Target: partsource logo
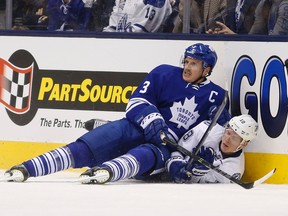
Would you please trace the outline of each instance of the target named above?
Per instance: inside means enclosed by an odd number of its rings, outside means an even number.
[[[12,121],[16,124],[22,126],[27,124],[32,121],[39,108],[44,109],[88,110],[117,111],[124,111],[129,98],[134,91],[146,75],[146,73],[121,72],[87,71],[76,71],[40,69],[40,70],[34,57],[27,50],[18,50],[7,60],[0,57],[0,101],[5,107],[7,113]]]

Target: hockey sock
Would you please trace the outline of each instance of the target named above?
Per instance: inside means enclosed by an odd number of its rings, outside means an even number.
[[[65,170],[72,166],[73,160],[73,158],[69,149],[67,146],[63,146],[65,147],[58,148],[56,149],[34,158],[23,163],[23,164],[26,168],[29,174],[34,177],[41,176],[57,172],[58,171]]]
[[[101,167],[109,167],[111,170],[113,174],[111,181],[118,181],[118,180],[130,178],[134,176],[138,173],[139,169],[139,165],[136,159],[136,158],[129,154],[125,154],[125,155],[118,157],[110,161],[103,163]]]
[[[133,177],[137,175],[140,175],[151,170],[155,163],[155,156],[152,150],[153,149],[148,148],[144,146],[140,146],[138,147],[133,149],[128,152],[129,153],[119,157],[107,162],[103,163],[102,167],[103,166],[106,166],[110,168],[113,173],[113,177],[112,177],[111,181],[116,181]]]
[[[94,158],[92,151],[89,149],[88,145],[81,140],[78,139],[78,140],[66,146],[69,148],[72,155],[74,159],[73,168],[78,168],[87,167],[85,166],[92,167],[96,165],[92,163],[95,161]]]

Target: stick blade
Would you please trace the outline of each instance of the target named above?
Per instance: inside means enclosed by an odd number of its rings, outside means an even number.
[[[256,186],[263,183],[264,182],[268,179],[276,172],[276,168],[273,169],[261,178],[257,180],[254,182],[254,186]]]
[[[273,169],[265,175],[259,179],[253,182],[245,183],[244,183],[243,187],[246,189],[250,189],[255,187],[256,186],[261,184],[271,177],[276,171],[276,168]]]

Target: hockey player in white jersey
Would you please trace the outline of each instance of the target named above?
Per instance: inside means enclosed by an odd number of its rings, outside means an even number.
[[[215,105],[219,107],[225,96],[225,90],[211,81],[207,78],[211,73],[217,61],[217,56],[215,51],[211,46],[200,43],[189,46],[185,51],[183,64],[184,68],[170,65],[160,65],[152,70],[133,93],[127,105],[125,118],[107,123],[88,132],[69,144],[48,152],[26,161],[19,165],[14,166],[5,173],[9,180],[18,182],[25,181],[30,177],[34,177],[46,175],[70,168],[74,168],[93,167],[98,166],[107,161],[118,158],[111,166],[113,168],[115,164],[119,164],[121,168],[127,168],[127,172],[122,170],[118,171],[116,177],[112,180],[118,180],[124,177],[129,177],[135,175],[135,171],[138,175],[146,174],[148,170],[157,170],[165,167],[165,162],[170,156],[170,150],[164,145],[160,135],[163,133],[167,136],[177,141],[189,130],[197,125],[204,120],[209,119],[209,108]],[[93,176],[97,174],[93,168],[89,175]],[[109,178],[100,182],[109,181]],[[229,102],[226,108],[229,109]],[[121,155],[125,155],[119,159]]]
[[[109,25],[102,30],[105,32],[158,32],[161,26],[172,12],[172,5],[175,1],[169,0],[116,0],[115,5],[109,19]]]
[[[244,115],[233,117],[229,122],[226,128],[223,127],[217,124],[213,127],[203,144],[198,155],[218,168],[236,178],[240,179],[244,172],[244,154],[242,150],[251,141],[257,136],[258,126],[257,122],[249,115]],[[189,164],[189,157],[181,154],[180,152],[176,151],[177,152],[172,152],[171,157],[166,164],[167,169],[172,180],[177,183],[193,182],[202,183],[231,183],[228,179],[208,168],[196,161]],[[210,123],[209,121],[204,121],[186,133],[181,139],[178,144],[192,152],[199,142],[207,129]]]

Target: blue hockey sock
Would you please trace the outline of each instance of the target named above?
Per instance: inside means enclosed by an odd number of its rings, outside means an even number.
[[[23,163],[23,164],[26,168],[30,176],[36,177],[45,175],[57,172],[58,171],[67,169],[72,166],[73,160],[73,158],[69,149],[67,146],[63,146],[65,147],[58,148],[27,161]]]
[[[136,158],[129,154],[124,154],[126,155],[121,156],[109,161],[103,163],[100,167],[109,167],[111,170],[113,174],[111,181],[118,181],[118,180],[130,178],[134,176],[138,173],[139,169],[139,165],[136,159]]]
[[[133,177],[137,175],[140,175],[151,170],[153,167],[155,163],[155,156],[152,149],[148,148],[145,146],[140,146],[131,150],[126,154],[122,156],[116,158],[110,161],[103,163],[102,167],[109,167],[113,173],[113,177],[110,181],[116,181]]]
[[[30,176],[34,177],[41,176],[54,173],[60,171],[65,170],[71,167],[76,168],[80,168],[85,166],[89,166],[93,161],[93,154],[85,143],[81,141],[77,140],[77,141],[72,143],[68,145],[51,151],[34,158],[23,163],[27,170]]]

